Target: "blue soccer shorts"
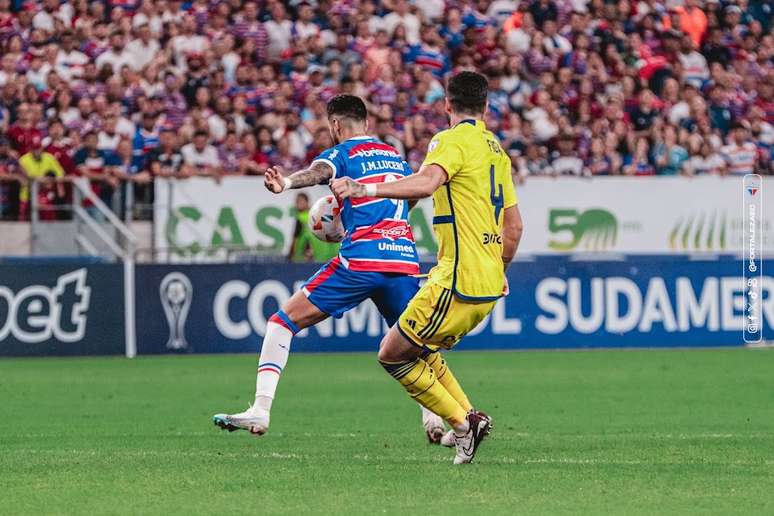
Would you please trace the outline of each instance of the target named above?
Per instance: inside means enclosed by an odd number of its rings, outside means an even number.
[[[370,297],[390,327],[395,324],[411,299],[419,289],[419,279],[413,276],[391,273],[351,271],[342,264],[340,259],[336,257],[322,267],[303,285],[302,289],[310,302],[323,312],[338,319],[346,312],[355,307]]]

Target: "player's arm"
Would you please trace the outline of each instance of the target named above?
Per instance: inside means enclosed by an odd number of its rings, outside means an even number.
[[[502,233],[503,243],[502,260],[506,270],[516,253],[523,231],[523,223],[518,206],[517,204],[504,209],[504,217]]]
[[[301,188],[316,185],[330,180],[333,176],[334,171],[331,166],[322,161],[314,161],[308,168],[297,171],[286,177],[284,175],[280,167],[269,167],[266,171],[264,178],[264,183],[267,189],[272,192],[277,194],[289,189]]]
[[[337,197],[344,199],[351,197],[355,198],[366,197],[389,198],[397,199],[416,200],[431,196],[435,190],[447,181],[447,173],[442,167],[436,164],[423,165],[417,173],[396,181],[376,184],[363,184],[348,178],[335,179],[331,184],[332,191]]]

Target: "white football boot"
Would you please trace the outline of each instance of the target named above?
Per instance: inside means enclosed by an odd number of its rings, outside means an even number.
[[[439,444],[446,432],[443,419],[439,416],[431,411],[420,405],[422,416],[422,422],[427,438],[431,444]]]
[[[250,406],[246,411],[235,414],[217,414],[213,416],[213,423],[222,429],[231,432],[238,430],[245,430],[256,436],[263,436],[268,430],[270,418],[270,413],[264,409],[259,408],[255,406]]]
[[[483,440],[489,433],[492,426],[492,421],[486,414],[471,410],[467,415],[467,420],[469,424],[469,428],[465,435],[456,435],[456,454],[453,462],[455,465],[462,464],[471,463],[475,456],[477,449]]]

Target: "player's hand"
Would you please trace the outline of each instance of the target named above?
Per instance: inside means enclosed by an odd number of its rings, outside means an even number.
[[[502,295],[503,298],[509,294],[509,283],[507,277],[505,277],[504,280],[504,285]]]
[[[264,176],[264,184],[268,190],[276,194],[283,192],[285,188],[284,176],[280,167],[268,167]]]
[[[357,182],[349,178],[339,178],[331,181],[330,186],[333,193],[337,199],[343,200],[349,198],[361,198],[366,196],[366,192],[365,185]]]

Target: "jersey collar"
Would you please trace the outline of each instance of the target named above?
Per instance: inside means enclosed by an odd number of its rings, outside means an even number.
[[[484,122],[480,120],[469,118],[471,119],[466,119],[462,120],[455,125],[455,127],[460,126],[464,124],[469,124],[473,126],[474,127],[481,128],[485,128]]]
[[[346,141],[352,141],[373,139],[373,137],[371,136],[366,135],[362,136],[358,136],[350,138]]]

